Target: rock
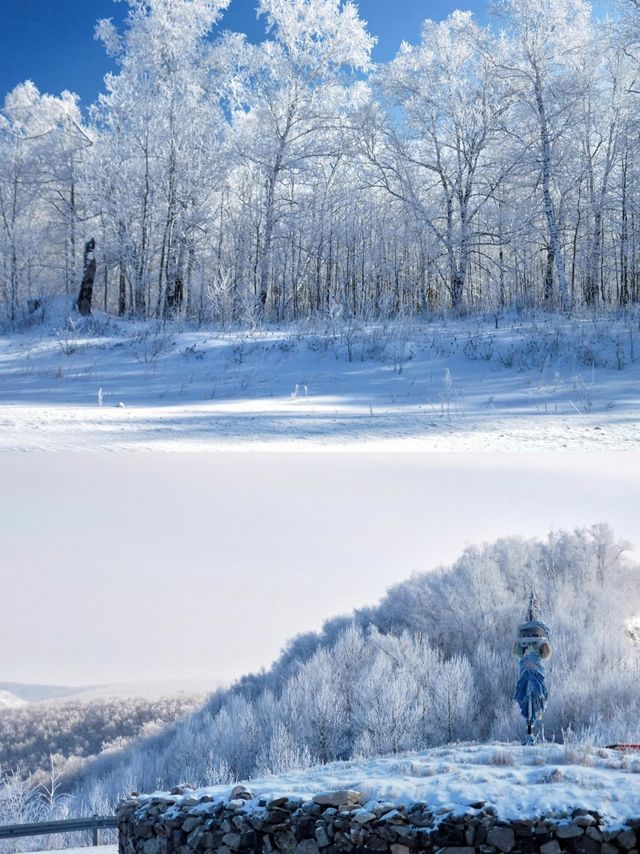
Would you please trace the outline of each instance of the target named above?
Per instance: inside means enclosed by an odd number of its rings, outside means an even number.
[[[487,838],[488,844],[507,854],[512,850],[515,844],[515,833],[511,827],[495,826],[489,830]]]
[[[539,850],[541,854],[560,854],[561,848],[557,840],[554,839],[542,845]]]
[[[395,831],[396,825],[384,825],[376,828],[376,834],[381,838],[387,841],[388,845],[397,841],[397,834]]]
[[[185,833],[189,833],[201,824],[201,820],[199,817],[191,816],[187,817],[182,826],[182,828]]]
[[[299,808],[300,811],[306,815],[317,816],[321,815],[322,809],[320,806],[316,804],[311,801],[304,801]]]
[[[578,839],[573,843],[573,847],[575,854],[600,854],[600,843],[586,835],[584,835]]]
[[[204,846],[204,836],[212,836],[212,834],[207,834],[202,825],[199,825],[187,838],[187,845],[194,850]]]
[[[143,849],[143,854],[163,854],[166,850],[166,841],[158,838],[150,838],[144,844]]]
[[[241,844],[240,846],[242,850],[253,849],[257,846],[258,840],[259,839],[258,835],[254,830],[248,830],[241,833]]]
[[[393,809],[379,817],[379,821],[387,823],[403,823],[407,821],[407,817],[397,809]]]
[[[379,816],[396,808],[396,805],[392,802],[378,802],[370,809],[378,816]]]
[[[630,850],[636,847],[636,838],[633,830],[627,830],[617,836],[615,840],[616,845],[624,850]]]
[[[315,820],[310,816],[301,815],[297,817],[295,824],[295,830],[296,838],[300,841],[307,839],[313,839],[315,836]]]
[[[376,814],[368,810],[364,810],[356,810],[353,814],[353,819],[355,823],[361,825],[365,824],[369,824],[370,821],[374,821],[376,817]]]
[[[285,854],[295,854],[298,844],[294,833],[290,830],[282,830],[274,833],[274,841],[279,850]]]
[[[569,839],[576,838],[584,834],[584,829],[574,824],[570,824],[564,825],[560,824],[555,827],[555,835],[560,839]]]
[[[455,826],[442,823],[432,835],[432,843],[438,847],[447,848],[454,848],[463,847],[465,842],[465,836],[463,831]]]
[[[407,846],[400,844],[392,844],[390,847],[391,854],[410,854],[410,850]]]
[[[319,847],[318,843],[314,840],[309,839],[305,839],[298,843],[296,850],[296,854],[319,854]]]
[[[328,835],[326,829],[323,827],[318,827],[315,831],[315,837],[317,842],[320,847],[326,847],[331,844],[331,840]]]
[[[134,836],[141,838],[150,838],[154,836],[154,832],[153,827],[150,823],[141,821],[134,824],[132,830]]]
[[[239,799],[244,801],[247,800],[252,800],[254,797],[253,793],[243,785],[236,785],[232,790],[230,796],[230,800],[234,800]]]
[[[280,808],[275,808],[277,809],[270,810],[265,820],[265,823],[271,825],[276,824],[280,824],[288,821],[290,814],[289,812]]]
[[[268,810],[272,810],[284,806],[288,801],[288,797],[284,796],[276,797],[271,799],[266,802],[266,806]]]
[[[517,837],[526,837],[532,834],[534,824],[533,820],[527,820],[523,819],[514,821],[511,824]]]
[[[241,833],[228,833],[224,835],[222,842],[228,847],[228,848],[232,850],[238,850],[241,846]]]
[[[401,824],[393,824],[393,830],[397,836],[406,839],[415,838],[416,833],[417,829],[413,825]]]
[[[452,847],[446,847],[438,849],[438,854],[472,854],[477,850],[473,847],[459,846]]]
[[[593,826],[586,829],[586,836],[587,836],[600,844],[603,840],[603,834],[597,827]]]
[[[574,822],[578,827],[587,828],[592,826],[596,824],[596,819],[588,813],[584,813],[586,814],[574,817]]]
[[[368,840],[367,845],[367,849],[377,851],[387,851],[389,844],[386,840],[381,839],[378,835],[372,835]]]
[[[361,793],[351,790],[336,790],[336,791],[320,793],[313,797],[313,802],[321,806],[339,807],[345,805],[360,805],[362,801],[362,797]]]
[[[248,818],[246,814],[242,813],[239,813],[232,816],[231,821],[234,829],[243,832],[249,828]],[[230,832],[234,832],[232,829]]]
[[[615,846],[608,842],[604,842],[601,846],[601,854],[618,854],[618,850]]]

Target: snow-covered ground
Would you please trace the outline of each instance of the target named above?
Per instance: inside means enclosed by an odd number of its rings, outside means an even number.
[[[55,849],[45,849],[47,854],[117,854],[119,846],[115,845],[101,845],[97,847],[89,846],[77,848]],[[38,854],[36,851],[34,854]]]
[[[87,328],[65,321],[0,338],[0,449],[314,450],[489,450],[640,449],[640,330],[637,318],[567,318],[539,315],[532,319],[495,318],[401,323],[223,332],[142,325],[99,317]]]
[[[116,854],[118,847],[115,843],[114,845],[87,846],[78,848],[54,849],[56,850],[46,849],[47,854],[91,854],[92,851],[101,854]]]
[[[470,744],[367,760],[336,763],[248,781],[247,786],[256,798],[248,803],[249,810],[263,796],[296,796],[308,799],[321,792],[339,789],[351,789],[363,793],[364,800],[389,801],[400,805],[423,800],[436,812],[461,815],[473,811],[472,805],[484,800],[486,806],[493,806],[499,818],[506,820],[541,817],[566,818],[576,808],[597,811],[612,828],[640,815],[640,755],[595,748],[550,744],[527,747],[512,744],[484,745]],[[232,789],[228,785],[199,790],[195,796],[207,794],[226,801]]]

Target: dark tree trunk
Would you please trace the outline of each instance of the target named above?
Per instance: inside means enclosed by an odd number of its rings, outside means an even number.
[[[544,285],[544,296],[545,304],[549,305],[552,303],[554,294],[554,272],[555,254],[551,245],[547,245],[547,254]]]
[[[92,302],[93,288],[96,271],[95,246],[95,239],[91,238],[85,245],[83,267],[83,276],[77,304],[80,314],[84,316],[90,315]]]
[[[184,300],[184,289],[185,241],[182,237],[179,242],[179,247],[177,251],[177,258],[175,247],[167,262],[166,280],[165,301],[164,311],[167,316],[172,317],[182,308]]]
[[[452,279],[451,288],[451,293],[452,307],[455,312],[461,309],[463,300],[465,276],[460,271],[456,271]]]
[[[126,313],[126,280],[124,272],[121,266],[119,273],[119,281],[118,304],[118,316],[123,317]]]

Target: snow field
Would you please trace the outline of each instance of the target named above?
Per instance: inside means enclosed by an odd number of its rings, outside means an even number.
[[[0,338],[0,448],[8,450],[116,449],[139,450],[383,450],[432,451],[609,449],[640,449],[640,328],[634,316],[604,318],[590,317],[568,319],[552,315],[543,317],[398,323],[224,332],[163,327],[98,317],[85,326],[74,321]]]

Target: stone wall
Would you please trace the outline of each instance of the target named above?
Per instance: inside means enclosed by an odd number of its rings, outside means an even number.
[[[306,801],[296,797],[256,798],[245,787],[237,786],[227,801],[179,788],[168,794],[129,798],[121,803],[118,809],[120,854],[301,854],[330,854],[371,851],[393,854],[416,854],[422,852],[449,854],[541,852],[551,854],[567,851],[573,854],[636,854],[640,843],[640,818],[614,830],[606,825],[597,813],[577,808],[571,815],[538,820],[501,821],[492,807],[480,802],[470,805],[468,814],[458,817],[445,810],[434,812],[422,801],[405,806],[387,802],[362,802],[362,795],[353,791],[328,792]]]

